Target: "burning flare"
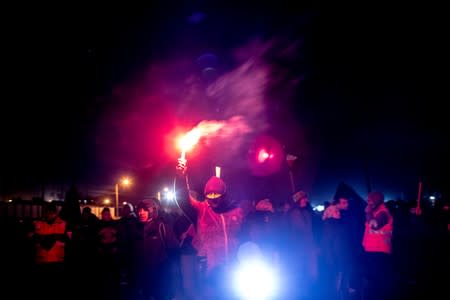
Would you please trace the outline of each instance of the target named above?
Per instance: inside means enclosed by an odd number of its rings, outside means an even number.
[[[178,143],[181,150],[181,155],[180,159],[185,160],[186,152],[192,149],[199,141],[203,137],[209,136],[210,135],[214,135],[226,125],[225,121],[202,121],[195,127],[182,137],[180,139]]]
[[[185,135],[179,139],[179,148],[182,150],[180,159],[185,160],[185,156],[187,151],[191,150],[198,142],[201,137],[201,131],[196,128],[194,128]]]

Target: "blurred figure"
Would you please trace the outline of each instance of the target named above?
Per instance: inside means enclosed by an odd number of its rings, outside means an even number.
[[[275,211],[270,199],[262,199],[256,203],[255,211],[249,213],[246,217],[242,226],[242,233],[241,244],[243,243],[250,242],[256,244],[260,249],[262,253],[267,259],[273,263],[278,263],[279,255],[279,250],[278,248],[279,244],[276,240],[276,233],[277,225],[275,221]]]
[[[348,292],[349,282],[349,274],[351,270],[350,262],[351,260],[351,254],[349,240],[350,233],[348,226],[348,222],[346,214],[349,208],[349,200],[344,197],[340,197],[326,208],[322,216],[323,223],[322,240],[322,252],[324,263],[323,275],[324,275],[327,288],[330,292],[327,299],[338,299],[343,296]]]
[[[119,255],[120,268],[121,280],[121,284],[124,285],[128,284],[129,278],[131,271],[131,259],[132,231],[138,220],[135,212],[134,207],[131,203],[128,203],[123,206],[121,213],[121,217],[117,223],[118,233]]]
[[[96,270],[95,265],[97,261],[97,236],[99,221],[98,217],[92,213],[90,207],[87,206],[82,209],[81,217],[79,221],[73,228],[72,234],[73,256],[73,282],[75,286],[83,285],[88,290],[94,290],[95,282],[97,275],[95,271]],[[82,297],[82,292],[76,289],[75,293],[77,296]]]
[[[98,242],[97,246],[98,254],[99,273],[101,298],[113,300],[118,298],[119,294],[119,278],[118,243],[118,230],[116,221],[112,217],[111,210],[106,206],[101,213],[101,220],[99,221],[98,234]]]
[[[364,299],[389,299],[390,293],[390,287],[392,279],[392,275],[390,255],[392,251],[393,217],[387,208],[384,203],[384,195],[380,192],[372,192],[368,194],[367,206],[365,210],[366,216],[365,230],[362,243],[364,248],[365,254],[366,286],[364,290]]]
[[[51,203],[46,208],[45,216],[43,220],[34,221],[34,229],[29,236],[33,240],[35,247],[35,268],[33,278],[36,285],[34,290],[36,298],[55,299],[59,299],[65,290],[64,285],[65,274],[64,261],[65,243],[67,239],[66,232],[66,223],[58,215],[56,204]]]
[[[298,283],[293,288],[295,294],[301,299],[310,299],[314,290],[314,286],[317,281],[318,273],[318,249],[314,233],[318,224],[315,219],[316,217],[309,202],[308,196],[304,191],[299,191],[293,195],[294,205],[288,213],[288,228],[290,236],[289,241],[289,248],[293,277],[293,282]]]

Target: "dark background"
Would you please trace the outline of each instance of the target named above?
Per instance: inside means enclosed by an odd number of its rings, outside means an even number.
[[[199,103],[188,105],[180,98],[167,98],[150,93],[144,80],[157,81],[160,88],[168,77],[176,83],[192,75],[203,76],[205,87],[210,79],[204,71],[208,64],[214,65],[213,78],[228,73],[239,65],[232,53],[257,38],[264,41],[281,40],[284,48],[295,45],[289,54],[267,55],[266,60],[276,70],[286,70],[282,82],[276,82],[277,72],[272,73],[272,85],[266,96],[266,115],[271,126],[264,132],[278,138],[285,151],[299,157],[293,168],[297,186],[311,193],[319,201],[326,200],[340,181],[348,182],[364,195],[369,187],[386,192],[388,198],[414,198],[419,180],[423,180],[426,193],[448,193],[449,168],[448,157],[449,147],[445,108],[443,43],[444,18],[440,12],[422,9],[360,8],[307,9],[278,1],[274,4],[197,1],[168,1],[150,4],[134,4],[124,1],[118,3],[34,4],[5,6],[3,30],[3,82],[0,125],[2,152],[0,162],[3,175],[0,192],[11,193],[26,187],[51,183],[84,184],[110,184],[123,174],[132,174],[140,184],[135,193],[146,193],[171,178],[178,153],[166,145],[174,127],[190,128],[203,119],[221,119],[216,110],[220,103]],[[285,198],[290,192],[286,165],[277,174],[256,179],[244,172],[241,165],[235,168],[224,163],[224,176],[227,182],[240,182],[243,190],[251,184],[257,191],[248,197],[263,197],[279,191]],[[213,149],[209,153],[193,155],[191,164],[197,189],[212,173],[212,167],[216,162]],[[198,63],[204,54],[213,54],[214,62]],[[287,82],[297,82],[288,95],[283,94]],[[147,103],[139,100],[141,95],[153,95]],[[239,153],[244,157],[248,139]]]

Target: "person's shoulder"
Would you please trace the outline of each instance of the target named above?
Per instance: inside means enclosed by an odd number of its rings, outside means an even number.
[[[64,224],[64,226],[67,222],[58,216],[57,218],[56,216],[55,223],[56,224]]]

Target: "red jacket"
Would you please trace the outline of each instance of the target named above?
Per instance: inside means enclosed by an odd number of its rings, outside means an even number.
[[[190,198],[191,205],[198,211],[197,226],[197,233],[193,240],[193,245],[197,250],[199,256],[206,256],[207,260],[207,272],[217,266],[225,263],[236,254],[238,247],[238,233],[243,222],[244,214],[242,208],[235,208],[223,213],[217,213],[208,205],[207,201],[200,202],[191,197]]]

